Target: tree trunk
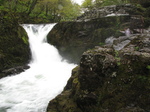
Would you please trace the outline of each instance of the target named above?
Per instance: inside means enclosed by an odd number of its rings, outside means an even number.
[[[38,0],[32,0],[32,2],[30,6],[29,7],[28,13],[27,14],[29,15],[35,7]]]

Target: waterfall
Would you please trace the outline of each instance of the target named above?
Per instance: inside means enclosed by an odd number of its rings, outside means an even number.
[[[33,24],[23,24],[22,26],[26,31],[28,35],[32,58],[29,64],[30,68],[30,69],[26,70],[26,71],[16,75],[10,76],[0,79],[0,112],[45,112],[49,101],[56,97],[57,95],[61,93],[68,80],[71,75],[71,70],[76,66],[73,64],[69,64],[65,61],[62,61],[62,59],[57,50],[55,47],[47,43],[46,36],[51,29],[52,29],[55,24],[31,25]]]

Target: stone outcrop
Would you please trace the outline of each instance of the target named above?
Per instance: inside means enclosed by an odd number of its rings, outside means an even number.
[[[48,42],[53,45],[56,46],[60,53],[63,57],[69,60],[69,62],[78,63],[79,63],[82,53],[87,50],[92,48],[97,45],[99,45],[105,43],[105,39],[111,36],[113,36],[117,37],[121,35],[125,35],[118,30],[123,29],[126,27],[125,23],[127,23],[130,21],[130,17],[128,16],[115,16],[113,17],[108,17],[100,18],[89,21],[83,22],[85,21],[79,22],[74,21],[72,22],[63,22],[56,24],[49,34],[48,37]]]
[[[127,45],[123,46],[121,49],[116,51],[113,46],[115,42],[113,44],[109,44],[102,46],[97,46],[93,49],[84,52],[82,56],[80,61],[80,65],[73,69],[71,78],[69,80],[63,92],[54,99],[50,101],[46,112],[150,112],[150,105],[149,107],[150,100],[150,62],[150,35],[135,35],[130,41]],[[121,41],[116,40],[118,44],[126,39]]]
[[[93,19],[105,17],[112,16],[125,16],[136,14],[136,12],[137,8],[134,6],[130,4],[127,4],[123,5],[115,5],[102,7],[98,8],[94,8],[91,10],[86,11],[85,13],[77,18],[77,21],[87,21]]]
[[[144,28],[144,26],[148,27],[150,24],[150,17],[149,13],[150,7],[148,5],[150,2],[147,1],[147,6],[146,4],[144,5],[145,4],[140,5],[140,4],[136,6],[137,5],[130,4],[116,5],[108,6],[96,8],[94,8],[90,10],[85,11],[85,13],[80,16],[75,20],[78,21],[88,21],[94,19],[106,17],[113,16],[130,16],[131,20],[130,18],[130,29],[132,29],[132,30],[136,28]]]
[[[93,47],[104,43],[106,38],[110,37],[111,36],[118,37],[122,35],[125,35],[120,32],[120,31],[126,29],[124,28],[129,28],[131,29],[133,33],[141,33],[144,28],[144,24],[149,25],[148,21],[144,23],[143,22],[142,15],[145,12],[132,5],[128,4],[127,5],[123,5],[115,6],[117,5],[104,7],[97,9],[93,9],[84,13],[84,14],[75,21],[69,22],[61,22],[56,25],[49,34],[48,37],[48,42],[53,45],[56,46],[62,56],[62,57],[66,58],[69,62],[78,63],[79,63],[82,53],[87,50],[93,48]]]
[[[17,20],[11,12],[3,11],[1,11],[0,14],[0,30],[1,28],[0,35],[0,78],[8,75],[1,72],[3,71],[3,70],[16,67],[18,66],[22,66],[28,63],[30,58],[30,51],[29,46],[27,40],[28,39],[26,34],[22,27],[19,24]]]
[[[3,77],[10,75],[8,76],[12,75],[15,75],[25,71],[25,70],[31,68],[27,65],[23,65],[25,66],[19,66],[12,68],[7,69],[2,71],[0,77],[0,78]]]

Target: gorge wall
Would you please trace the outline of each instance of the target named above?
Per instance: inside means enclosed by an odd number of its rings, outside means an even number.
[[[92,48],[97,45],[102,45],[105,41],[105,39],[111,36],[118,37],[124,34],[119,31],[125,31],[125,28],[129,28],[131,29],[133,33],[141,33],[136,30],[139,29],[144,29],[145,26],[149,26],[149,22],[146,18],[150,16],[145,16],[143,20],[143,14],[147,13],[146,11],[132,5],[129,4],[125,5],[115,6],[110,6],[99,8],[95,8],[91,10],[86,12],[82,15],[78,17],[76,21],[66,22],[61,22],[57,24],[56,25],[49,34],[48,37],[48,42],[53,45],[57,47],[61,55],[65,58],[70,62],[77,63],[79,63],[82,53],[87,50]],[[144,19],[144,24],[143,22]]]
[[[150,105],[149,107],[150,100],[150,62],[150,33],[143,35],[134,35],[130,37],[130,41],[128,44],[118,51],[115,50],[113,46],[114,46],[116,42],[112,44],[105,45],[101,47],[99,46],[96,47],[83,53],[80,62],[79,66],[72,70],[72,75],[67,84],[63,92],[50,102],[46,112],[150,112]],[[122,42],[119,39],[118,41]],[[127,40],[122,40],[125,41]]]
[[[150,29],[140,32],[141,29],[143,29],[150,24],[145,18],[144,23],[138,18],[143,16],[138,14],[140,13],[135,12],[130,14],[125,13],[119,16],[115,14],[108,14],[114,16],[108,16],[97,18],[93,17],[88,19],[90,12],[87,13],[78,18],[78,20],[74,22],[64,22],[57,24],[54,28],[50,33],[48,38],[49,42],[56,46],[59,50],[61,55],[68,58],[70,62],[80,63],[77,67],[72,70],[72,75],[67,84],[63,92],[54,99],[50,101],[46,112],[150,112],[150,107],[149,105],[150,101],[150,48]],[[119,33],[125,29],[123,28],[130,28],[133,34],[129,36],[121,36],[125,34]],[[104,43],[106,38],[111,37],[109,43],[105,45],[99,45]],[[143,23],[143,27],[135,25],[135,23],[139,24]],[[134,16],[135,13],[139,15]],[[69,55],[69,50],[71,51]],[[83,51],[87,49],[87,51]]]
[[[85,21],[77,22],[76,21],[70,22],[63,22],[56,24],[48,36],[48,42],[57,47],[61,55],[65,58],[69,60],[69,62],[78,63],[83,52],[94,47],[94,46],[103,44],[105,41],[105,39],[111,36],[113,36],[117,37],[123,34],[119,31],[119,29],[123,29],[126,25],[123,24],[130,22],[130,17],[128,16],[116,16],[114,17],[109,17],[94,19],[89,21],[83,22]]]
[[[1,11],[0,14],[0,30],[1,28],[0,35],[0,78],[8,75],[17,73],[23,71],[23,69],[29,68],[25,66],[24,65],[28,63],[30,58],[30,52],[28,43],[27,39],[28,39],[26,34],[22,27],[19,24],[17,20],[17,18],[13,17],[16,15],[13,15],[10,13],[6,11]]]

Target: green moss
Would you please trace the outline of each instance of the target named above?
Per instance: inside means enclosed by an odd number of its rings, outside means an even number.
[[[22,38],[24,43],[27,44],[29,44],[28,41],[27,37],[23,36]]]
[[[29,58],[30,56],[30,52],[29,47],[26,43],[24,38],[23,40],[21,37],[25,37],[23,28],[20,27],[17,20],[19,20],[18,19],[17,15],[16,18],[13,13],[14,12],[1,11],[0,14],[1,25],[0,26],[1,31],[0,34],[0,50],[2,55],[0,61],[0,70],[2,70],[13,67],[22,65],[28,63]]]
[[[73,83],[78,83],[78,78],[75,78],[73,81]]]
[[[147,69],[149,69],[150,71],[150,65],[147,65]]]

